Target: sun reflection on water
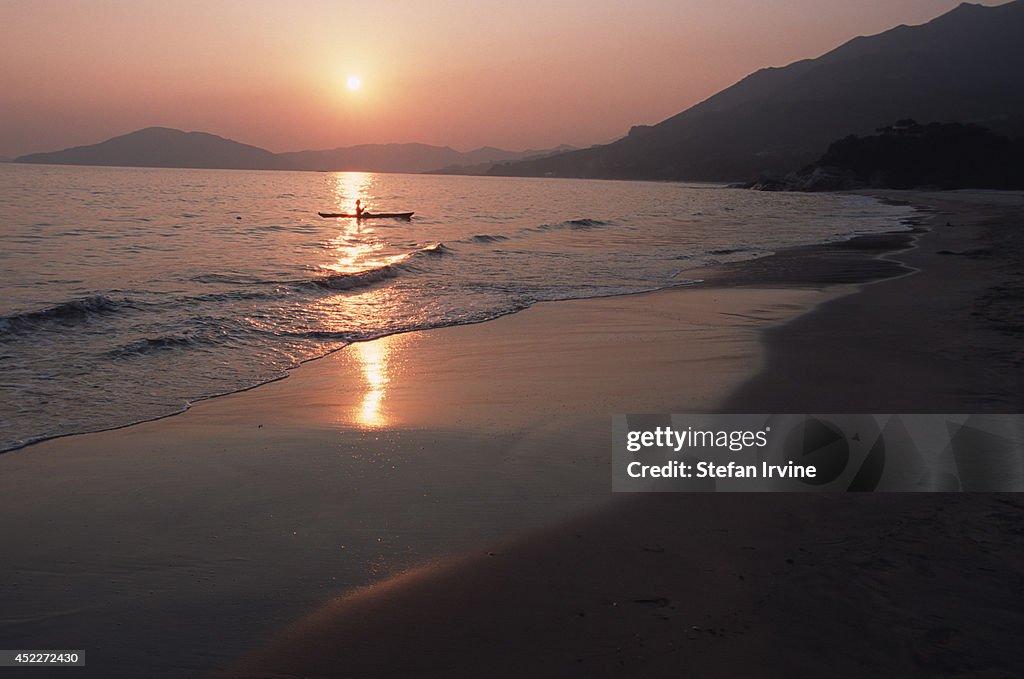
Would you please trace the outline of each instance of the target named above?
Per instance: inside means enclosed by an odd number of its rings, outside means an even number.
[[[386,254],[387,242],[377,234],[374,225],[348,218],[338,219],[339,233],[329,241],[329,249],[335,258],[332,262],[321,264],[320,268],[333,274],[356,274],[388,266],[403,259],[405,254]],[[337,211],[348,213],[355,212],[355,200],[362,200],[365,206],[373,196],[375,177],[369,173],[348,172],[333,174],[335,202]]]
[[[338,212],[354,212],[355,202],[359,198],[365,203],[370,196],[371,188],[374,178],[372,174],[361,172],[340,172],[332,174],[335,184],[334,189],[336,204],[341,208]]]
[[[345,412],[341,418],[366,428],[381,428],[391,423],[386,406],[389,384],[394,376],[396,351],[405,340],[401,336],[394,335],[367,342],[357,342],[344,349],[352,355],[361,372],[363,395],[351,413]],[[339,232],[329,242],[332,261],[320,265],[321,269],[337,274],[349,275],[373,273],[405,258],[405,253],[391,251],[387,242],[376,230],[374,225],[352,219],[338,219]],[[364,324],[380,328],[388,327],[388,317],[396,313],[387,289],[374,289],[355,293],[349,292],[331,297],[317,305],[316,312],[322,315],[326,325],[357,333]],[[374,197],[377,178],[370,173],[345,172],[332,174],[334,201],[338,212],[354,213],[357,198],[367,205]]]
[[[368,428],[378,428],[388,425],[390,420],[384,407],[384,403],[394,368],[391,364],[392,355],[399,341],[395,335],[368,342],[358,342],[348,347],[353,353],[362,371],[364,394],[355,416],[356,423]]]

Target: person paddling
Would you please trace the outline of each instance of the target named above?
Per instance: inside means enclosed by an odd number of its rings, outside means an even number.
[[[361,201],[357,198],[356,205],[356,210],[355,214],[357,219],[361,218],[364,213],[364,209],[361,205]]]

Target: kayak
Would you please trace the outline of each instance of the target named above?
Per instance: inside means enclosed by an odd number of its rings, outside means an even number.
[[[364,212],[360,215],[343,213],[329,213],[317,212],[323,218],[345,218],[368,219],[397,219],[410,220],[415,212],[393,213],[376,213]]]

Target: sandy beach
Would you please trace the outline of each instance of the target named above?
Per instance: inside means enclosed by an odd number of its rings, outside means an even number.
[[[122,429],[43,442],[0,457],[0,500],[8,517],[6,647],[49,645],[88,649],[86,676],[336,677],[627,676],[1018,676],[1024,668],[1016,648],[1024,601],[1019,498],[1009,495],[667,495],[618,497],[610,492],[610,416],[615,413],[722,412],[1021,412],[1021,317],[1024,196],[983,192],[893,193],[883,197],[926,207],[933,213],[917,232],[790,250],[768,258],[698,272],[702,285],[631,296],[543,304],[487,323],[399,335],[357,344],[294,370],[286,380],[196,404],[185,414]]]

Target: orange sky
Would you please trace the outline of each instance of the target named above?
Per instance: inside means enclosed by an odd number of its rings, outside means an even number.
[[[855,35],[876,33],[901,23],[921,23],[958,5],[956,0],[635,0],[629,2],[541,0],[387,0],[372,2],[329,0],[167,0],[157,3],[122,0],[4,0],[0,5],[0,154],[9,156],[91,143],[151,125],[206,131],[278,151],[372,143],[417,141],[468,150],[483,144],[518,149],[606,142],[624,134],[632,124],[653,124],[688,107],[757,69],[819,55]],[[364,86],[354,93],[344,85],[352,73],[361,76]]]

